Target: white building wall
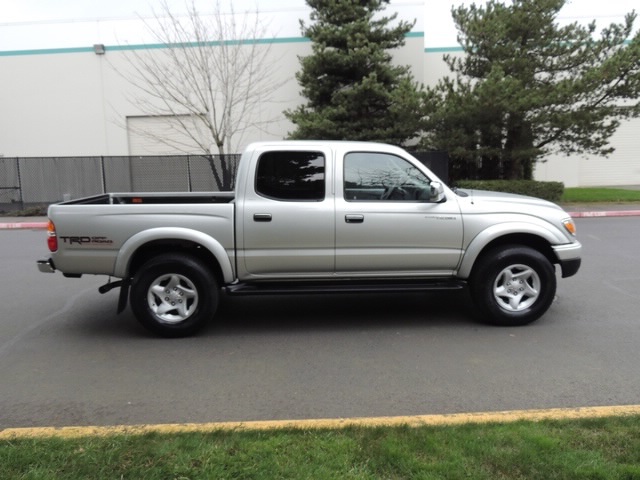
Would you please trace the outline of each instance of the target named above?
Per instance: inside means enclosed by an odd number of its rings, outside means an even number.
[[[140,97],[140,92],[125,78],[132,75],[130,63],[126,58],[133,53],[127,49],[106,47],[105,55],[96,55],[92,49],[66,49],[61,51],[5,52],[0,53],[0,69],[12,75],[0,75],[0,91],[4,92],[2,99],[0,121],[0,156],[55,156],[128,155],[127,118],[146,115],[135,104],[135,99]],[[271,53],[276,80],[284,83],[271,98],[266,99],[257,115],[269,123],[264,128],[251,130],[238,143],[239,150],[252,141],[283,138],[292,127],[281,112],[302,102],[295,76],[299,66],[297,55],[309,55],[311,43],[300,38],[273,44]],[[165,153],[185,153],[167,149]]]
[[[535,178],[544,181],[562,181],[566,187],[589,186],[611,186],[634,185],[640,184],[640,119],[633,119],[628,121],[624,121],[611,139],[610,143],[616,150],[606,158],[593,155],[573,155],[569,157],[562,155],[551,155],[546,161],[538,163],[535,170]]]
[[[130,153],[126,119],[147,115],[134,104],[140,93],[126,78],[132,76],[130,60],[135,52],[124,47],[107,47],[104,55],[96,55],[92,48],[21,52],[0,52],[0,70],[12,73],[0,76],[0,91],[4,92],[0,120],[0,156],[61,156],[126,155]],[[238,152],[253,141],[282,139],[295,128],[282,114],[285,110],[294,108],[304,101],[294,75],[300,68],[298,57],[311,54],[311,42],[303,38],[274,39],[269,53],[271,62],[275,63],[273,82],[283,84],[268,98],[264,99],[258,112],[253,112],[261,126],[249,130],[235,139],[234,148]],[[423,53],[423,37],[419,31],[408,35],[405,46],[394,52],[394,63],[411,66],[416,81],[423,83],[422,57]],[[151,148],[148,154],[164,154],[186,153],[164,145]],[[144,52],[153,54],[157,49]]]
[[[101,85],[102,81],[102,59],[91,53],[74,53],[70,54],[31,55],[16,55],[0,57],[0,69],[3,73],[0,80],[0,90],[2,94],[0,122],[0,154],[7,156],[74,155],[85,155],[109,151],[105,140],[104,101]]]

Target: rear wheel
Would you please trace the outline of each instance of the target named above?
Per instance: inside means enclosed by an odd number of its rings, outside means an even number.
[[[476,307],[483,320],[497,325],[510,326],[524,325],[534,321],[544,314],[553,302],[556,290],[556,279],[553,264],[541,253],[529,247],[513,245],[496,248],[486,253],[479,259],[470,280],[471,293]]]
[[[130,303],[137,320],[146,328],[156,334],[166,337],[181,337],[194,334],[204,326],[214,315],[218,305],[218,286],[211,272],[193,257],[183,254],[161,254],[146,262],[135,275],[131,284]]]

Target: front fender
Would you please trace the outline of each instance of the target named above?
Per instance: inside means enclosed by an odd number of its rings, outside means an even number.
[[[495,240],[505,236],[513,234],[523,235],[529,235],[541,238],[551,245],[567,244],[567,239],[563,234],[551,225],[546,225],[539,223],[515,222],[507,222],[493,225],[486,228],[476,235],[469,244],[465,250],[458,272],[459,278],[468,278],[475,263],[478,257],[485,247]]]
[[[216,258],[222,272],[223,278],[226,283],[232,282],[234,278],[233,268],[228,254],[224,247],[214,238],[200,231],[179,227],[159,227],[142,231],[132,236],[123,244],[118,253],[115,264],[114,272],[114,276],[125,279],[128,275],[131,260],[136,251],[147,243],[158,240],[164,240],[173,239],[190,241],[198,244],[210,251],[212,255]]]

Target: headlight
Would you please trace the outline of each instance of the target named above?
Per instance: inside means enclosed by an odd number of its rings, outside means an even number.
[[[572,236],[576,236],[576,227],[574,222],[573,219],[569,218],[564,220],[563,219],[562,223],[564,227]]]

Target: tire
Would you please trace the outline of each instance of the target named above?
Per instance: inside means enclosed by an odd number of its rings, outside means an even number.
[[[507,245],[489,251],[481,257],[473,271],[470,281],[471,296],[482,320],[495,325],[506,326],[519,326],[528,324],[536,320],[546,312],[553,302],[556,291],[556,279],[554,266],[542,253],[529,247],[514,245]]]
[[[135,275],[131,283],[130,300],[131,307],[138,321],[152,333],[165,337],[183,337],[193,335],[213,318],[219,302],[219,295],[217,283],[212,273],[197,260],[189,255],[168,253],[159,255],[146,262]]]

